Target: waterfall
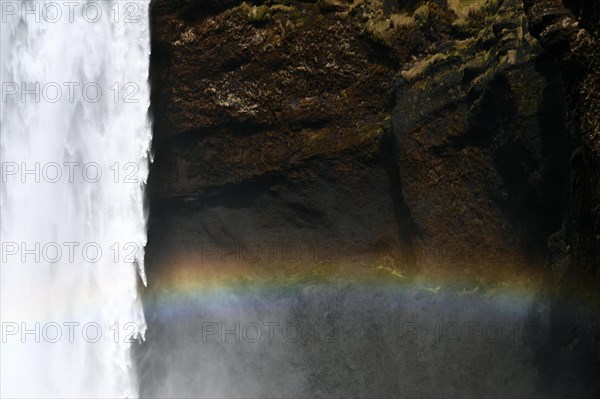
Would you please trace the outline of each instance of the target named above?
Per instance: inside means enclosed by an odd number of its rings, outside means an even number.
[[[147,115],[149,104],[148,72],[150,47],[148,1],[3,1],[0,38],[2,95],[0,118],[0,157],[2,168],[0,200],[2,256],[1,273],[1,396],[7,397],[137,397],[138,391],[130,350],[144,336],[145,326],[138,289],[145,281],[143,265],[146,230],[143,189],[147,177],[151,131]]]

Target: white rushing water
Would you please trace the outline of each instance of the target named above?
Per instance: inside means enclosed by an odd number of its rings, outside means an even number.
[[[138,292],[142,279],[146,225],[143,200],[143,187],[148,173],[148,157],[151,132],[147,116],[149,104],[148,72],[150,47],[148,12],[148,1],[3,1],[0,37],[2,94],[0,118],[2,178],[1,185],[1,314],[2,328],[0,389],[3,397],[137,397],[138,389],[132,362],[130,335],[143,336],[145,325]]]

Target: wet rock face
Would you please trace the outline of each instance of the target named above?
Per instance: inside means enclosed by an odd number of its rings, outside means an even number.
[[[535,26],[541,43],[556,55],[560,63],[565,84],[568,110],[567,118],[570,132],[572,149],[571,162],[572,173],[571,184],[572,213],[568,214],[569,224],[569,232],[572,236],[573,251],[572,256],[574,270],[579,279],[587,280],[591,278],[596,285],[600,280],[600,269],[598,261],[600,257],[600,157],[600,39],[599,33],[600,4],[593,2],[572,1],[568,2],[554,1],[530,1],[525,2],[528,17],[531,24]],[[558,14],[562,17],[546,18],[547,14],[554,15]]]
[[[175,204],[165,218],[181,218],[182,235],[194,237],[199,241],[238,242],[288,241],[312,243],[332,239],[358,251],[378,246],[388,247],[398,244],[395,199],[389,194],[395,184],[389,172],[382,122],[393,106],[392,86],[396,62],[375,42],[364,37],[362,26],[346,13],[341,15],[336,8],[309,3],[263,5],[235,4],[213,8],[193,8],[193,13],[182,13],[169,2],[156,1],[153,8],[153,98],[156,158],[150,183],[153,198],[162,204],[153,209],[165,210],[165,203]],[[161,210],[152,214],[159,218]]]
[[[147,342],[150,364],[166,355],[173,358],[174,370],[159,370],[159,374],[189,388],[197,385],[194,369],[177,366],[178,359],[207,356],[186,350],[199,338],[194,319],[181,312],[191,325],[165,322],[160,310],[174,305],[164,294],[181,288],[162,275],[173,275],[190,285],[239,266],[241,246],[298,247],[303,251],[300,260],[309,270],[326,260],[339,266],[354,255],[370,257],[360,266],[372,272],[375,259],[386,258],[385,266],[424,266],[423,274],[439,269],[467,269],[478,277],[506,267],[512,275],[522,275],[525,261],[543,262],[548,255],[566,269],[568,245],[574,246],[581,265],[597,265],[598,251],[592,232],[598,233],[598,158],[597,133],[598,79],[589,70],[600,46],[576,47],[585,62],[570,62],[571,33],[544,28],[545,21],[558,22],[577,13],[543,6],[530,31],[521,0],[488,1],[473,9],[468,1],[279,1],[243,3],[235,0],[152,0],[152,96],[155,162],[151,165],[149,238],[146,263],[150,289],[145,291],[145,309],[151,335]],[[280,361],[271,369],[247,373],[247,392],[266,397],[288,392],[293,396],[313,396],[330,390],[329,381],[314,381],[315,364],[330,365],[333,373],[346,366],[335,349],[323,363],[320,348],[301,348],[311,359],[299,367]],[[379,360],[384,353],[397,354],[395,344],[382,343],[374,353],[371,343],[356,346],[349,340],[347,356],[377,364],[375,396],[398,396],[398,381]],[[284,294],[274,314],[297,300],[299,310],[334,306],[327,287],[307,286],[307,295]],[[244,277],[259,270],[271,276],[293,257],[262,253],[260,261],[243,270]],[[365,324],[381,307],[378,296],[362,308],[349,306],[348,328]],[[569,176],[572,181],[572,216],[568,231],[561,230],[566,208]],[[300,370],[313,379],[311,391],[286,382]],[[294,305],[289,320],[313,318],[318,311],[298,311]],[[268,387],[268,379],[279,372],[285,374],[282,385]],[[359,373],[339,374],[340,386],[356,380]],[[199,321],[207,304],[188,305]],[[271,314],[257,296],[255,314]],[[539,45],[533,34],[561,56],[557,59]],[[542,374],[556,363],[538,358]],[[580,132],[568,140],[566,121]],[[517,391],[524,397],[535,390],[527,378],[527,388]],[[581,26],[599,21],[582,13]],[[552,327],[572,332],[572,321]],[[584,9],[587,3],[573,0],[569,7]],[[315,247],[324,247],[323,257],[314,257]],[[161,378],[148,385],[160,392]],[[337,393],[355,394],[354,388],[341,388]],[[591,330],[580,336],[593,343]],[[359,304],[361,288],[352,288]],[[548,331],[550,339],[565,337]],[[280,370],[279,364],[288,364],[291,369]],[[444,390],[426,393],[443,396]],[[565,97],[563,79],[570,90]],[[389,320],[382,316],[382,329]]]
[[[564,202],[560,193],[566,177],[561,171],[562,123],[558,73],[528,33],[519,1],[492,2],[470,14],[461,2],[367,2],[267,3],[154,1],[152,10],[153,26],[152,72],[155,158],[150,178],[152,218],[160,222],[160,234],[150,222],[150,236],[162,242],[186,240],[192,248],[194,241],[240,242],[270,240],[309,243],[334,240],[340,253],[402,253],[402,261],[424,258],[445,264],[448,257],[478,263],[477,255],[486,253],[495,261],[540,256],[548,235],[559,228]],[[168,234],[163,226],[177,226]]]
[[[570,249],[566,262],[567,266],[553,292],[555,296],[553,306],[555,313],[567,306],[571,307],[570,318],[556,318],[553,323],[552,334],[545,350],[557,351],[558,355],[549,358],[545,363],[548,369],[552,368],[567,351],[565,347],[570,345],[568,350],[584,351],[594,358],[587,368],[590,378],[596,381],[595,388],[597,393],[600,373],[600,316],[596,307],[575,307],[582,296],[596,299],[600,280],[600,96],[600,3],[591,1],[525,0],[524,5],[530,25],[543,46],[549,49],[559,61],[564,82],[567,107],[567,121],[571,145],[570,161],[571,171],[569,199],[569,210],[566,214],[566,225],[565,240]]]
[[[455,254],[474,263],[501,264],[512,256],[514,261],[524,254],[540,255],[546,252],[546,238],[561,226],[566,201],[565,190],[568,173],[566,169],[568,141],[566,137],[561,87],[557,63],[543,51],[529,33],[518,1],[504,1],[490,6],[480,20],[471,22],[479,31],[474,37],[447,41],[439,52],[404,66],[396,79],[397,105],[394,110],[394,133],[396,141],[397,157],[405,202],[423,238],[421,243],[439,253]]]

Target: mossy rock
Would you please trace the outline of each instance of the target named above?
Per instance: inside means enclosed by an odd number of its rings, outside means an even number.
[[[365,26],[365,30],[376,40],[384,43],[388,45],[393,35],[393,29],[391,29],[391,21],[386,19],[384,20],[371,19],[366,22]]]
[[[404,14],[394,14],[390,15],[390,21],[395,28],[404,27],[413,27],[415,22],[413,17],[407,14],[402,13]]]
[[[254,23],[259,23],[263,22],[269,18],[270,14],[269,15],[270,8],[264,4],[260,6],[254,6],[250,8],[247,15],[249,22]]]
[[[342,0],[319,0],[318,4],[320,8],[323,12],[331,12],[342,11],[346,10],[349,6],[349,4],[348,4]]]
[[[296,7],[280,4],[276,4],[270,7],[270,12],[273,13],[277,12],[288,13],[295,13],[299,11]]]
[[[479,10],[485,6],[487,2],[486,0],[448,0],[448,7],[455,12],[458,17],[462,19],[466,19],[470,14],[475,12]]]

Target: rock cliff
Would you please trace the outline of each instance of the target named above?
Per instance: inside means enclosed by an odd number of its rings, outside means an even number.
[[[594,357],[593,364],[586,364],[586,370],[596,381],[600,381],[600,316],[597,305],[600,274],[600,78],[600,3],[591,1],[524,0],[525,10],[534,35],[558,60],[563,76],[567,110],[567,123],[570,142],[570,175],[569,204],[561,237],[564,256],[555,259],[553,266],[563,264],[562,272],[552,281],[553,308],[556,315],[553,320],[552,331],[545,345],[540,348],[540,356],[546,366],[546,378],[550,380],[556,375],[555,368],[567,352],[578,351],[589,353]]]
[[[334,242],[336,255],[390,256],[407,269],[454,269],[484,267],[500,269],[544,262],[547,236],[560,228],[566,200],[564,193],[567,180],[563,107],[558,66],[529,33],[520,1],[509,0],[469,5],[464,2],[269,2],[265,3],[154,1],[152,70],[155,160],[150,182],[154,219],[180,220],[177,227],[186,233],[160,233],[169,238],[181,234],[189,242],[294,242],[312,247],[317,242]]]
[[[354,0],[261,1],[215,0],[153,0],[151,69],[154,160],[149,181],[150,221],[146,264],[149,284],[144,300],[150,338],[141,353],[143,368],[166,367],[152,357],[180,356],[192,362],[208,353],[192,346],[199,326],[189,314],[219,316],[210,298],[192,296],[186,299],[183,326],[165,323],[164,310],[176,305],[171,293],[192,285],[237,281],[222,303],[261,319],[272,313],[288,320],[341,319],[350,338],[340,347],[304,346],[280,367],[269,365],[244,375],[243,392],[233,383],[221,392],[196,384],[186,365],[158,370],[167,381],[184,381],[188,391],[148,380],[148,392],[187,394],[324,396],[328,394],[397,396],[403,389],[392,371],[404,369],[395,352],[396,340],[382,333],[398,326],[385,323],[393,316],[375,317],[382,294],[345,282],[349,275],[376,275],[389,283],[417,279],[460,282],[461,294],[443,294],[453,310],[450,317],[469,320],[463,309],[479,309],[476,317],[507,320],[502,310],[488,308],[488,298],[511,281],[546,284],[534,305],[520,305],[511,322],[520,322],[526,312],[535,344],[521,342],[498,358],[512,373],[510,377],[493,373],[469,380],[464,364],[452,370],[466,377],[464,390],[448,391],[450,375],[441,370],[439,390],[427,391],[412,366],[406,369],[418,396],[456,394],[545,397],[564,394],[595,396],[593,354],[598,360],[597,321],[580,303],[579,294],[597,292],[600,251],[599,101],[598,2],[546,0]],[[441,288],[431,287],[402,299],[389,299],[389,309],[427,308],[442,318],[447,314],[435,295]],[[294,295],[288,283],[271,295],[267,306],[257,291],[246,292],[261,277],[294,277]],[[349,357],[374,365],[376,372],[339,368]],[[354,325],[365,325],[371,336],[367,343],[354,336]],[[486,348],[462,348],[475,358],[487,358]],[[254,347],[249,347],[231,359],[253,359]],[[333,285],[318,286],[314,278],[335,276]],[[396,368],[378,367],[388,352]],[[407,356],[416,364],[431,348]],[[558,378],[552,370],[566,364],[570,370]],[[546,393],[531,384],[539,372]],[[321,377],[329,372],[339,386]],[[363,379],[374,385],[347,385]],[[307,379],[297,387],[294,375]],[[223,359],[223,370],[232,362]]]

